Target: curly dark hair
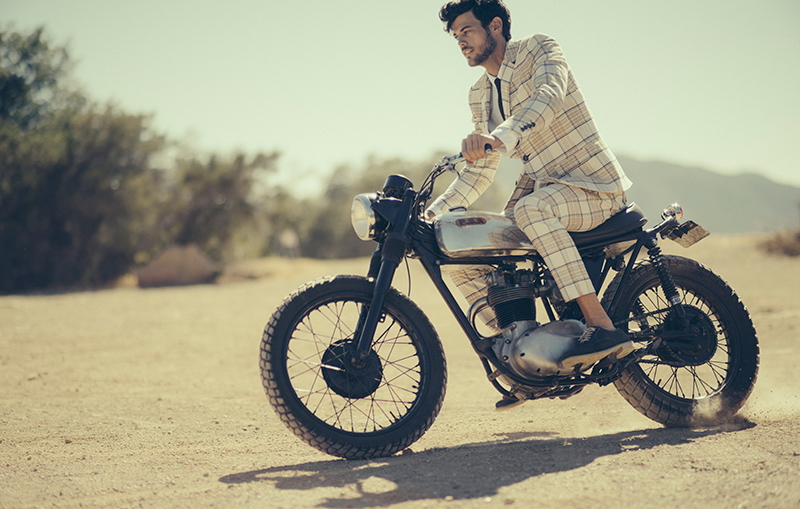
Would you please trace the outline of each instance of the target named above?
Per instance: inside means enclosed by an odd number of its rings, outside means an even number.
[[[510,13],[502,0],[455,0],[449,2],[442,7],[439,13],[439,17],[442,22],[446,24],[444,31],[450,32],[454,21],[458,16],[471,11],[480,22],[485,30],[495,17],[499,17],[503,23],[502,33],[507,42],[511,37],[510,29],[511,25]]]

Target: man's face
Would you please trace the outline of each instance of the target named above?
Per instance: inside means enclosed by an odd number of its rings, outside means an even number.
[[[497,44],[493,36],[483,27],[481,23],[474,15],[471,10],[457,17],[454,21],[451,27],[453,35],[457,41],[459,46],[469,65],[473,67],[480,65],[486,61],[496,49]]]

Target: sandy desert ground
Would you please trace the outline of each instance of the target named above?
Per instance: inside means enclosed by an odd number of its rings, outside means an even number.
[[[413,264],[412,296],[431,317],[444,343],[449,367],[448,393],[439,419],[409,454],[373,461],[345,461],[329,457],[301,443],[278,421],[261,389],[257,350],[265,321],[282,298],[303,282],[324,274],[365,272],[364,260],[330,262],[263,260],[234,267],[221,284],[151,289],[125,288],[52,295],[0,296],[0,507],[319,507],[324,508],[547,507],[799,507],[800,499],[800,259],[768,258],[756,250],[750,238],[713,236],[688,250],[664,245],[669,251],[691,256],[712,267],[735,287],[753,315],[761,342],[761,369],[756,389],[737,422],[701,429],[665,429],[637,413],[611,387],[589,388],[571,399],[535,401],[501,414],[494,411],[496,396],[454,321]],[[397,287],[407,292],[405,276],[399,276]]]

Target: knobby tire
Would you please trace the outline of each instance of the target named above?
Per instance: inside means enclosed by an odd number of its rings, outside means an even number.
[[[382,316],[366,366],[361,372],[347,373],[347,350],[352,344],[359,316],[372,299],[373,282],[359,276],[335,276],[310,282],[287,297],[267,322],[261,343],[260,364],[263,385],[270,402],[280,419],[304,442],[330,455],[350,459],[364,459],[391,455],[406,448],[421,437],[432,424],[442,406],[446,384],[446,366],[444,354],[438,335],[425,314],[409,299],[393,288],[387,293]]]
[[[759,366],[759,350],[756,332],[747,310],[736,294],[724,280],[696,261],[678,256],[665,256],[664,260],[674,280],[694,333],[687,337],[665,342],[655,353],[628,367],[614,383],[621,395],[635,408],[650,419],[669,427],[713,424],[729,418],[741,408],[753,389]],[[608,312],[617,327],[627,331],[634,337],[651,333],[657,336],[659,331],[671,332],[681,327],[674,311],[670,311],[654,266],[648,260],[639,263],[632,271],[617,306]],[[607,307],[622,281],[620,273],[610,284],[603,297],[603,305]],[[636,347],[645,347],[647,342],[643,341]]]

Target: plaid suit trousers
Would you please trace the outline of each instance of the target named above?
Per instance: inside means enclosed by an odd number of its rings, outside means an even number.
[[[527,195],[520,198],[504,212],[525,232],[538,253],[543,257],[565,301],[570,301],[595,291],[579,253],[568,232],[582,232],[595,228],[625,207],[626,193],[602,193],[564,184],[555,183],[546,185]],[[450,272],[450,277],[471,305],[487,295],[485,276],[493,269],[483,266],[472,266]],[[494,327],[493,313],[482,312],[481,317],[490,327]]]

